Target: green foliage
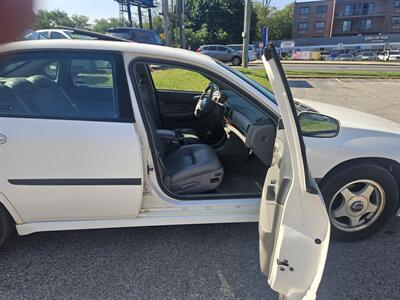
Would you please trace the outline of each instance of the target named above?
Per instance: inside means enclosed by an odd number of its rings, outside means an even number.
[[[34,30],[38,29],[42,29],[53,28],[58,25],[59,26],[63,26],[74,27],[74,21],[69,17],[67,13],[59,10],[54,10],[50,11],[44,10],[39,10],[36,14],[32,27]],[[75,18],[79,18],[78,14]]]
[[[244,0],[185,0],[185,23],[187,44],[193,49],[197,48],[200,44],[215,43],[219,43],[223,44],[232,43],[242,43],[242,36],[244,17]],[[253,12],[251,27],[251,39],[254,39],[256,20],[256,16]]]
[[[101,33],[105,33],[108,29],[115,27],[124,26],[128,26],[128,22],[126,21],[125,20],[123,24],[121,24],[119,19],[117,18],[107,18],[109,19],[101,18],[103,19],[98,19],[94,20],[94,24],[92,28],[92,32],[93,31]]]
[[[261,41],[261,31],[264,26],[269,27],[269,39],[273,40],[290,39],[292,34],[293,18],[293,14],[294,4],[292,3],[288,5],[282,9],[277,9],[268,5],[264,6],[260,3],[254,3],[254,9],[256,16],[256,38]]]
[[[86,16],[74,14],[74,15],[71,16],[71,21],[72,21],[74,25],[73,27],[81,29],[86,30],[90,29],[89,18]]]

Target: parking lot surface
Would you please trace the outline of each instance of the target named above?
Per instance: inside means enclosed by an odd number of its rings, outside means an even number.
[[[176,226],[38,233],[23,237],[11,238],[0,250],[0,299],[190,299],[276,299],[276,295],[269,289],[259,269],[258,252],[258,233],[257,224],[218,224],[206,225]],[[322,283],[318,293],[318,299],[400,299],[400,219],[395,217],[385,229],[372,238],[355,243],[340,243],[332,242]],[[399,118],[400,94],[400,81],[355,81],[317,80],[313,79],[305,82],[291,81],[294,94],[298,97],[338,104],[370,112],[395,120]]]
[[[290,79],[289,81],[294,97],[333,104],[350,108],[374,114],[400,123],[400,80],[392,79],[381,80],[363,79]]]

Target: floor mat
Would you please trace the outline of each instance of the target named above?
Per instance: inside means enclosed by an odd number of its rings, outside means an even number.
[[[219,193],[238,193],[242,194],[246,193],[253,194],[257,194],[262,192],[262,187],[263,183],[258,180],[254,177],[241,175],[228,175],[223,178],[222,184],[215,190]]]

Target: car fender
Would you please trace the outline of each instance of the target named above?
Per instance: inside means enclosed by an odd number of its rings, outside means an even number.
[[[23,222],[23,220],[20,215],[16,209],[11,203],[5,195],[0,190],[0,202],[5,208],[14,220],[16,224],[22,224]]]
[[[356,129],[347,129],[346,134],[341,132],[336,138],[305,138],[309,160],[309,164],[314,177],[321,179],[325,177],[327,173],[337,166],[347,161],[358,159],[369,159],[379,158],[391,160],[400,163],[400,140],[395,134],[380,132],[375,133],[368,131]]]

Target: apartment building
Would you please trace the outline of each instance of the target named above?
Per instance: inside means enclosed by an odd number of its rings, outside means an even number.
[[[296,2],[294,14],[293,39],[302,38],[325,37],[340,36],[368,35],[400,33],[400,0],[325,0],[321,1]]]

